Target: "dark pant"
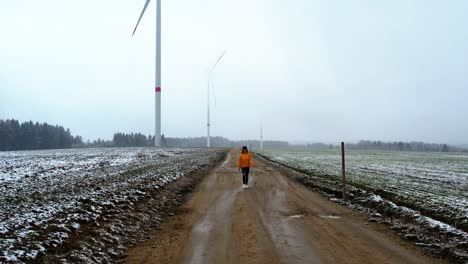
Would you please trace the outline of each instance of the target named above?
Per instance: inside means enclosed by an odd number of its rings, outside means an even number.
[[[243,177],[243,184],[247,184],[246,185],[248,184],[249,176],[248,178],[250,169],[249,167],[244,167],[242,168],[241,169]]]

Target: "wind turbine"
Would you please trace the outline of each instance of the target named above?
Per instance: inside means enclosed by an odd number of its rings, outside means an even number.
[[[207,98],[207,147],[209,148],[211,147],[210,130],[210,86],[212,74],[214,70],[225,54],[226,54],[227,50],[225,50],[219,57],[215,64],[212,67],[208,74],[208,79]]]
[[[161,0],[157,0],[156,11],[156,51],[155,84],[155,147],[160,147],[161,143]],[[151,0],[146,0],[146,2],[133,32],[132,38],[135,33],[142,18]]]

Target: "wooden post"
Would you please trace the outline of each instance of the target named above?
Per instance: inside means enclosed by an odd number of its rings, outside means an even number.
[[[341,149],[342,167],[342,196],[343,200],[346,200],[346,184],[345,167],[345,153],[344,142],[341,142]]]

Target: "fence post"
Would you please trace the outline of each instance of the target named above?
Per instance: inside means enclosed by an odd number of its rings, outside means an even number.
[[[342,196],[343,200],[346,200],[346,188],[345,163],[345,153],[344,142],[341,142],[341,149],[342,167]]]

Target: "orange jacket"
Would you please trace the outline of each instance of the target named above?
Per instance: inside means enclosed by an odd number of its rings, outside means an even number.
[[[253,167],[253,162],[252,155],[250,153],[246,153],[244,154],[240,154],[240,156],[238,162],[238,168],[251,167]]]

